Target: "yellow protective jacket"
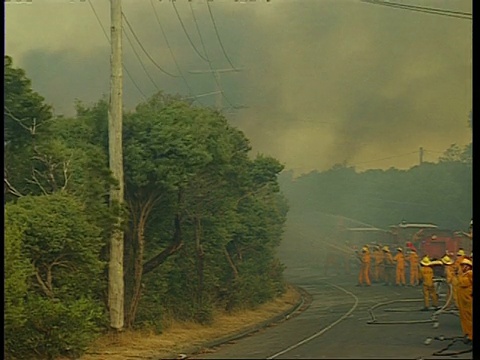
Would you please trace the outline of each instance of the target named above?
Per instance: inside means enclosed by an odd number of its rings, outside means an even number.
[[[455,274],[455,269],[453,265],[453,264],[451,265],[446,265],[444,266],[444,270],[445,276],[447,283],[452,283],[456,275]]]
[[[427,266],[422,266],[420,271],[421,277],[423,280],[423,286],[433,286],[434,284],[433,280],[434,274],[433,270],[431,267]]]
[[[360,259],[363,265],[367,266],[367,268],[370,264],[371,260],[371,256],[369,252],[368,251],[364,253],[363,253]]]
[[[399,252],[400,253],[397,253],[393,259],[396,262],[397,266],[398,269],[403,270],[405,267],[405,258],[403,253]]]
[[[410,266],[410,268],[413,269],[417,267],[418,267],[419,261],[419,257],[417,253],[412,251],[406,258],[407,261],[408,259]]]
[[[454,264],[453,265],[453,266],[455,270],[457,275],[460,275],[462,272],[462,268],[461,261],[466,257],[464,256],[458,256],[456,259]]]

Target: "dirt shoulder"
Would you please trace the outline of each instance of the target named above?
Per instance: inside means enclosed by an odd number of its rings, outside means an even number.
[[[285,294],[279,298],[262,305],[258,309],[238,312],[230,314],[220,312],[215,314],[213,323],[207,326],[186,322],[174,322],[160,335],[144,331],[128,331],[115,335],[110,334],[101,336],[79,360],[118,360],[168,358],[172,358],[172,354],[180,354],[191,349],[198,348],[205,344],[234,334],[252,329],[255,325],[263,323],[278,316],[299,304],[302,298],[301,292],[293,286],[289,286]]]

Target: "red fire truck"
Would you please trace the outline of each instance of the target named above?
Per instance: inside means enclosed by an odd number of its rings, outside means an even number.
[[[417,253],[422,257],[428,255],[430,259],[440,259],[447,253],[455,255],[460,248],[464,249],[465,253],[469,254],[472,250],[472,240],[462,232],[444,229],[440,229],[437,225],[429,223],[403,223],[389,227],[396,238],[396,243],[401,244],[400,246],[406,247],[413,246],[417,249]]]

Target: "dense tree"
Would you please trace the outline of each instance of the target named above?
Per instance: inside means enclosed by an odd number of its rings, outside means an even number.
[[[79,354],[96,334],[104,315],[103,295],[105,287],[104,262],[101,252],[110,231],[112,223],[105,196],[111,180],[103,150],[88,140],[89,128],[78,119],[53,118],[50,107],[43,103],[43,98],[32,90],[30,81],[23,70],[13,68],[11,59],[5,56],[5,87],[4,128],[6,136],[4,158],[4,184],[6,207],[5,235],[6,239],[5,256],[8,260],[5,275],[8,285],[5,289],[10,308],[6,320],[11,331],[5,340],[5,355],[12,358],[52,358],[60,354]]]
[[[52,111],[49,105],[44,104],[44,98],[32,89],[30,79],[27,78],[24,70],[13,66],[13,62],[12,58],[8,56],[4,56],[4,140],[12,150],[28,145],[33,137],[44,130],[44,123],[52,117]]]
[[[343,226],[372,226],[386,228],[403,220],[417,222],[433,222],[444,228],[461,229],[468,223],[472,213],[472,194],[473,186],[471,157],[466,156],[469,146],[462,149],[454,145],[448,149],[437,164],[425,162],[408,170],[400,170],[393,168],[386,170],[370,170],[359,174],[352,168],[336,168],[320,173],[313,173],[299,177],[293,181],[281,176],[282,187],[294,210],[299,213],[317,212],[320,218],[330,215],[331,229],[336,215],[337,224],[343,218]]]
[[[160,331],[167,316],[206,323],[212,319],[214,307],[254,307],[284,291],[283,267],[274,254],[282,234],[288,207],[276,180],[283,167],[276,159],[260,155],[251,159],[249,141],[241,131],[229,125],[225,117],[213,109],[197,107],[179,97],[160,92],[125,115],[123,136],[126,192],[126,206],[124,214],[125,246],[126,326],[141,324],[155,325]],[[108,167],[107,102],[103,99],[91,106],[76,102],[77,114],[74,118],[53,117],[41,96],[32,91],[30,83],[22,69],[14,69],[10,58],[6,58],[5,67],[9,75],[6,88],[5,130],[8,134],[5,149],[6,234],[6,301],[9,306],[6,327],[13,332],[5,341],[8,356],[12,358],[56,357],[60,355],[77,356],[105,322],[109,307],[106,298],[108,243],[113,227],[115,209],[109,209],[109,188],[114,183]]]
[[[9,261],[5,276],[9,284],[14,278],[19,281],[17,289],[7,288],[6,297],[13,306],[7,319],[7,327],[14,331],[5,338],[7,356],[13,358],[54,358],[59,355],[80,354],[94,337],[98,328],[103,324],[104,314],[101,296],[103,286],[101,275],[104,265],[99,256],[103,244],[100,229],[90,222],[83,205],[74,197],[59,193],[46,196],[27,196],[6,205],[6,237],[8,241],[6,257]]]

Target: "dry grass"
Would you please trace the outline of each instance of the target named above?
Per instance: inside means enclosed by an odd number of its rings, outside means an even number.
[[[184,351],[192,347],[242,330],[272,318],[282,312],[287,310],[297,303],[301,295],[294,288],[289,287],[286,293],[281,297],[263,305],[255,310],[242,311],[232,314],[221,313],[215,314],[213,323],[207,327],[198,324],[174,322],[160,335],[144,331],[126,331],[117,335],[109,334],[98,339],[80,360],[101,360],[105,359],[112,360],[143,359],[166,356]]]

